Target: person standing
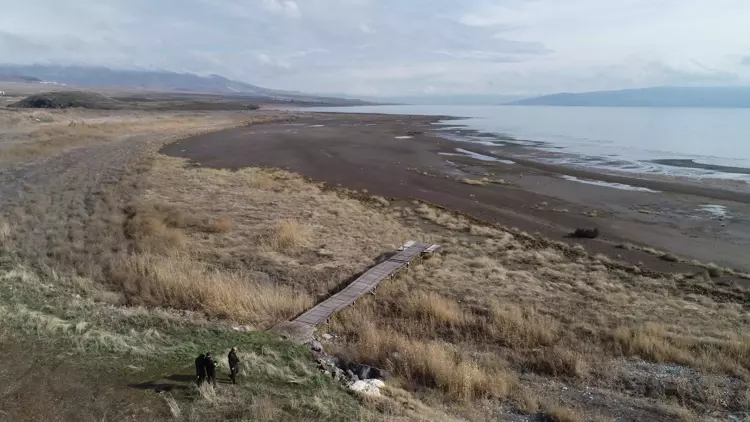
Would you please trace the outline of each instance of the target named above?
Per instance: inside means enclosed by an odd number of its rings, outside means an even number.
[[[196,377],[196,383],[199,387],[205,382],[207,373],[206,372],[205,361],[206,355],[202,354],[195,359]]]
[[[236,377],[239,371],[239,365],[240,361],[237,355],[237,348],[233,347],[230,351],[228,355],[228,360],[230,371],[230,377],[233,384],[236,384]]]
[[[210,352],[206,353],[204,363],[205,361],[206,377],[207,381],[216,389],[216,362],[213,358]]]

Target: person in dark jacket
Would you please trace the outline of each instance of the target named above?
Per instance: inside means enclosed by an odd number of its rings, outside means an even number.
[[[206,377],[207,381],[214,387],[216,387],[216,362],[213,358],[210,352],[206,353],[204,363],[205,361]]]
[[[233,384],[236,384],[236,377],[239,371],[239,365],[240,361],[237,355],[237,348],[233,347],[230,351],[228,355],[228,360],[230,371],[230,377]]]
[[[196,377],[196,384],[199,386],[205,382],[206,378],[205,355],[201,354],[195,359]]]

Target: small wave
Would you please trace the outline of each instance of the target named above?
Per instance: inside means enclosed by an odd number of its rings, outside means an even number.
[[[729,218],[727,207],[722,205],[708,204],[699,206],[697,210],[702,212],[707,213],[719,218]]]
[[[595,180],[578,178],[574,176],[564,175],[561,177],[566,180],[573,181],[581,183],[613,188],[623,190],[633,191],[648,192],[656,193],[660,191],[658,191],[647,188],[641,187],[618,183],[607,182]]]
[[[497,162],[511,165],[516,164],[514,161],[502,159],[478,153],[460,148],[455,148],[456,153],[439,153],[440,155],[451,156],[462,156],[488,162]]]

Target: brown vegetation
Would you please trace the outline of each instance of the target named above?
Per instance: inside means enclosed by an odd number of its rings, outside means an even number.
[[[0,163],[5,163],[30,160],[40,156],[48,156],[73,148],[105,142],[110,142],[133,136],[182,136],[192,133],[229,126],[247,121],[250,117],[237,113],[175,112],[153,112],[123,111],[117,113],[79,109],[34,111],[28,110],[0,110]]]
[[[639,400],[650,390],[662,403],[675,398],[682,407],[663,408],[638,402],[637,409],[658,420],[679,414],[735,412],[747,404],[747,381],[750,377],[750,320],[746,317],[747,290],[714,284],[705,274],[656,274],[586,254],[582,247],[573,247],[514,230],[482,225],[465,217],[425,204],[403,204],[327,189],[284,171],[253,169],[230,171],[196,168],[179,159],[158,157],[149,165],[131,169],[131,177],[95,195],[95,201],[71,200],[67,210],[73,218],[53,218],[55,194],[30,194],[26,206],[0,222],[0,247],[15,249],[17,258],[33,261],[50,274],[58,272],[86,275],[97,301],[180,309],[266,328],[303,311],[409,239],[443,244],[445,251],[408,270],[333,319],[328,329],[340,335],[339,354],[389,370],[394,376],[385,398],[369,404],[389,414],[418,419],[449,404],[453,412],[477,420],[503,416],[503,404],[511,403],[515,411],[568,421],[600,416],[609,409],[586,408],[586,401],[548,387],[549,381],[575,392],[589,386],[621,403]],[[3,308],[3,315],[18,315],[29,329],[77,330],[75,326],[19,309]],[[279,412],[274,403],[258,396],[251,404],[258,413],[273,419]],[[650,374],[660,371],[672,382],[687,376],[691,381],[674,390]],[[727,391],[722,400],[695,391]],[[219,398],[204,395],[201,399],[220,407]],[[636,406],[622,406],[617,412],[635,412]],[[666,371],[678,365],[679,376]],[[167,401],[173,413],[183,410]]]

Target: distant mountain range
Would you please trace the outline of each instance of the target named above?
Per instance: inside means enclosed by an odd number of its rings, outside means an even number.
[[[519,100],[510,103],[511,105],[562,106],[621,107],[695,107],[718,108],[743,108],[750,107],[750,87],[655,87],[650,88],[578,93],[561,93]]]
[[[512,95],[486,95],[466,94],[444,95],[426,95],[400,96],[378,97],[364,97],[363,99],[370,100],[376,102],[394,104],[429,105],[500,105],[526,98],[526,96]]]
[[[276,101],[299,102],[314,104],[357,105],[366,103],[355,99],[332,98],[295,92],[269,89],[247,83],[229,79],[219,75],[200,76],[195,74],[150,70],[132,70],[112,69],[105,67],[83,66],[29,65],[0,65],[0,82],[17,82],[54,84],[88,88],[108,88],[165,92],[178,92],[249,96],[272,99]]]

